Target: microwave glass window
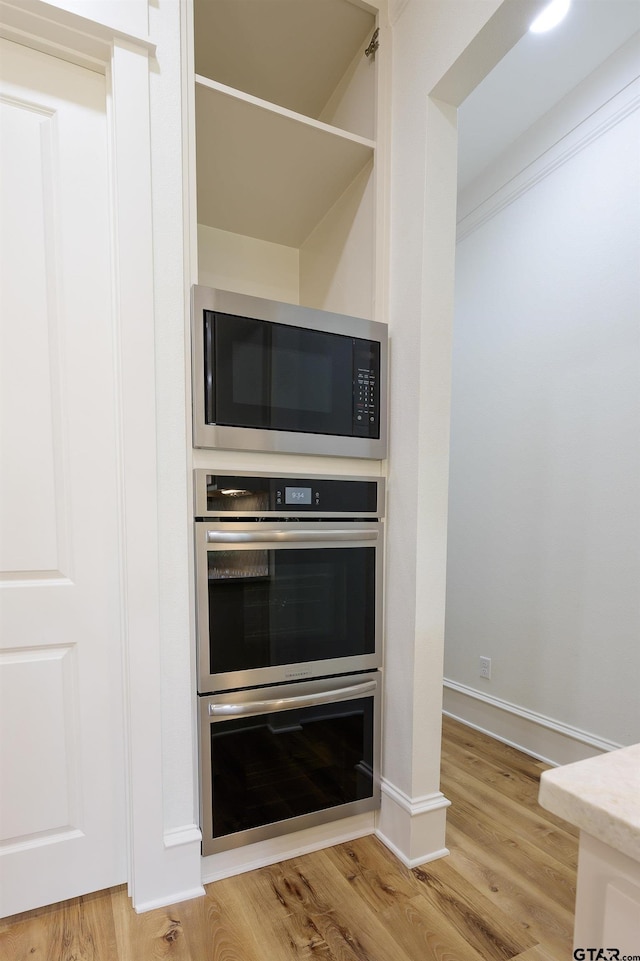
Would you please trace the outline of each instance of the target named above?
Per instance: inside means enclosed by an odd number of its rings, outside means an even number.
[[[264,369],[264,351],[260,345],[247,340],[233,342],[231,359],[232,379],[232,401],[234,405],[248,406],[259,408],[264,405],[265,384],[266,376]]]
[[[207,312],[205,340],[211,338],[211,324],[214,328],[215,377],[205,377],[209,394],[206,406],[209,415],[219,425],[342,435],[351,435],[353,427],[353,339],[345,336],[222,314]]]
[[[305,332],[292,330],[286,331],[288,337],[274,336],[270,400],[272,407],[277,409],[329,415],[333,412],[335,393],[333,387],[333,371],[336,360],[327,352],[325,335],[313,335],[306,344],[299,335]],[[299,343],[287,345],[287,341],[295,340]],[[349,366],[349,379],[352,371]]]
[[[210,725],[213,837],[218,837],[363,799],[373,797],[373,698],[369,697],[299,709],[222,721]]]
[[[267,403],[273,409],[331,414],[333,405],[333,369],[331,359],[321,353],[304,352],[285,347],[273,350],[269,364],[265,362],[264,350],[253,342],[236,341],[232,346],[232,400],[234,405],[262,407]]]
[[[375,548],[371,547],[344,548],[208,551],[209,652],[211,673],[216,674],[373,653],[375,648]]]

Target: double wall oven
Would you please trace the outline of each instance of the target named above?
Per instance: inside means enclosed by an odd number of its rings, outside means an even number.
[[[381,663],[384,482],[379,478],[312,477],[234,474],[195,470],[195,522],[199,713],[203,854],[209,854],[372,809],[379,805],[380,685],[378,670]]]

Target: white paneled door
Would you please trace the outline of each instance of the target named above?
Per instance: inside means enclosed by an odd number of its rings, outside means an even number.
[[[116,356],[114,340],[110,208],[107,150],[106,80],[103,75],[27,47],[0,40],[0,190],[0,852],[0,915],[6,915],[120,883],[126,878],[122,677],[122,598],[119,553]]]

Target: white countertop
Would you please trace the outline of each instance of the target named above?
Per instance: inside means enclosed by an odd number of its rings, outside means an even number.
[[[539,802],[543,807],[620,852],[640,862],[640,743],[601,755],[546,771],[542,774],[539,793]]]

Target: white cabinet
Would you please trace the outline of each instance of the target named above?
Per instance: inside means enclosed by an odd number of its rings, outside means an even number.
[[[382,182],[376,144],[379,123],[378,76],[381,51],[366,53],[378,24],[378,7],[347,0],[194,0],[195,102],[198,239],[198,282],[207,285],[373,318],[378,257],[376,213]]]
[[[543,772],[538,799],[542,806],[580,828],[580,837],[574,934],[574,958],[589,948],[607,947],[612,957],[616,948],[620,957],[637,955],[640,936],[640,814],[638,807],[640,792],[640,743]]]

